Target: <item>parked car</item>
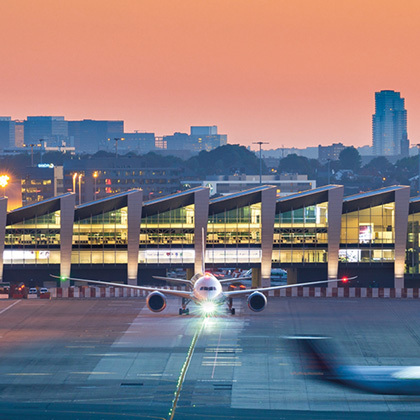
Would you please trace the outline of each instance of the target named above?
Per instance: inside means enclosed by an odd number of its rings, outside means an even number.
[[[40,289],[40,294],[48,293],[48,289],[44,287]]]
[[[37,294],[37,289],[35,288],[30,288],[28,292],[28,294]]]

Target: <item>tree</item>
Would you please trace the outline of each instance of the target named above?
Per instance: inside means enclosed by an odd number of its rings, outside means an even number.
[[[186,162],[186,167],[199,176],[214,175],[228,175],[237,173],[252,174],[259,174],[259,159],[253,152],[249,151],[246,147],[237,145],[224,145],[208,152],[202,150],[198,155],[191,158]],[[263,162],[263,173],[268,172],[265,165]]]
[[[361,163],[361,157],[358,151],[352,146],[348,147],[341,151],[339,158],[340,166],[342,169],[346,169],[356,171],[360,169]]]
[[[315,179],[317,171],[320,167],[319,162],[315,159],[309,159],[305,157],[295,154],[291,154],[280,160],[279,169],[278,168],[279,173],[294,173],[307,175],[309,179]]]

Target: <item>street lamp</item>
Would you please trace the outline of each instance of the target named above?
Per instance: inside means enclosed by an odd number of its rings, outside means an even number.
[[[73,178],[73,192],[75,195],[76,191],[76,179],[78,174],[77,173],[76,171],[73,175],[72,180]]]
[[[79,206],[81,203],[81,179],[83,175],[81,172],[78,176],[79,190]]]
[[[93,173],[94,183],[94,200],[96,200],[96,192],[97,194],[96,186],[98,174],[98,171],[96,171]]]
[[[36,146],[40,146],[40,144],[36,144],[33,143],[29,144],[25,145],[27,144],[22,145],[25,147],[30,147],[31,149],[31,167],[33,167],[34,166],[33,161],[33,148]]]
[[[5,195],[5,191],[7,184],[8,186],[8,180],[9,182],[10,178],[8,175],[4,174],[5,175],[0,175],[0,187],[4,188],[3,189],[3,198]]]
[[[115,142],[115,147],[116,159],[118,156],[118,143],[119,141],[123,141],[126,139],[121,137],[122,138],[115,138],[113,139]],[[112,140],[109,138],[108,137],[108,141]]]
[[[264,144],[269,144],[268,142],[264,142],[260,141],[258,142],[254,142],[251,144],[258,144],[259,146],[259,150],[260,168],[260,185],[262,185],[262,151],[261,146]]]
[[[329,159],[327,160],[328,166],[327,165],[328,171],[328,177],[327,175],[328,180],[327,185],[330,185],[330,165],[331,159]]]

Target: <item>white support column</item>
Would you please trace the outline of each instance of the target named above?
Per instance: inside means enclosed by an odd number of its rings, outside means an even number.
[[[0,197],[0,281],[4,280],[3,279],[3,269],[4,263],[3,259],[5,242],[5,232],[7,216],[7,203],[8,201],[6,197],[2,197],[1,199]]]
[[[344,188],[343,186],[337,186],[336,188],[328,190],[328,264],[327,262],[328,270],[328,279],[336,279],[338,275],[339,252],[341,229],[342,212]],[[328,288],[337,287],[337,282],[328,283]]]
[[[394,278],[394,287],[401,290],[404,286],[405,256],[406,250],[408,220],[410,187],[405,187],[395,191],[395,211],[394,215],[395,241],[395,249]]]
[[[273,245],[274,227],[276,204],[276,187],[272,187],[266,189],[261,192],[261,287],[269,287],[271,283],[271,273],[272,261]]]
[[[204,230],[204,247],[206,246],[207,228],[208,221],[209,203],[209,189],[205,189],[194,192],[194,243],[195,257],[194,272],[197,273],[202,271],[203,261],[203,248],[203,228]]]
[[[72,241],[74,220],[75,200],[75,193],[61,197],[60,202],[60,276],[66,278],[70,276],[71,270]],[[69,280],[61,281],[60,287],[68,288],[70,284]]]
[[[137,285],[138,269],[139,242],[140,228],[142,214],[143,194],[142,190],[131,192],[129,193],[127,199],[127,270],[127,284],[132,285]]]

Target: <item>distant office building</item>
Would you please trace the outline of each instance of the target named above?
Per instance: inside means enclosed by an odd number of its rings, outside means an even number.
[[[90,120],[84,120],[80,121],[68,121],[69,132],[69,136],[73,137],[74,145],[77,153],[86,153],[93,154],[101,150],[107,150],[115,146],[114,138],[124,138],[124,121]]]
[[[328,146],[323,146],[319,145],[318,148],[318,159],[321,164],[324,164],[328,162],[328,160],[332,161],[336,161],[339,160],[339,156],[341,152],[345,149],[345,146],[341,143],[333,143],[332,145]]]
[[[217,135],[218,131],[217,126],[191,126],[190,128],[190,132],[192,136],[210,136]]]
[[[58,143],[62,141],[68,141],[68,123],[63,116],[28,116],[24,123],[24,141],[25,145],[40,143],[40,140],[45,140],[51,142]]]
[[[204,151],[202,150],[209,151],[227,144],[227,135],[219,134],[217,132],[217,126],[191,126],[191,130],[189,135],[185,133],[175,133],[171,136],[164,136],[163,140],[166,144],[166,148],[169,150],[187,150],[197,152]]]
[[[35,203],[58,195],[63,194],[63,166],[55,166],[50,163],[46,163],[40,164],[34,167],[28,167],[21,171],[21,188],[22,204],[23,206]]]
[[[375,94],[375,113],[372,119],[373,143],[374,154],[377,156],[388,156],[397,155],[408,156],[409,142],[407,135],[407,112],[405,109],[405,100],[400,95],[400,93],[392,90],[384,90]]]
[[[240,191],[254,188],[260,186],[260,180],[259,175],[234,175],[230,176],[208,176],[205,180],[195,181],[182,181],[184,188],[192,188],[201,186],[210,188],[210,195],[225,195],[240,192]],[[316,188],[316,180],[307,180],[307,175],[289,174],[284,174],[280,175],[262,175],[262,184],[267,185],[276,186],[277,190],[277,196],[285,196],[291,194]]]
[[[16,120],[15,121],[15,139],[14,144],[9,147],[24,147],[25,142],[24,141],[24,121]]]
[[[147,133],[135,132],[133,133],[124,133],[123,136],[124,139],[119,145],[117,149],[123,153],[126,153],[130,151],[133,151],[140,155],[145,154],[151,151],[156,151],[155,140],[155,133]]]
[[[181,177],[183,172],[183,168],[175,167],[166,168],[160,167],[149,167],[145,164],[144,159],[133,157],[125,157],[119,156],[118,159],[112,157],[96,158],[66,161],[64,164],[64,176],[65,192],[71,192],[75,186],[78,203],[79,197],[79,179],[78,175],[82,174],[80,181],[81,191],[81,203],[103,198],[135,188],[141,188],[144,192],[144,199],[146,200],[174,193],[181,189]],[[77,179],[76,185],[73,185],[73,177],[76,172]]]
[[[11,120],[11,117],[0,117],[0,150],[6,149],[10,147],[14,147],[15,141],[15,122]]]

